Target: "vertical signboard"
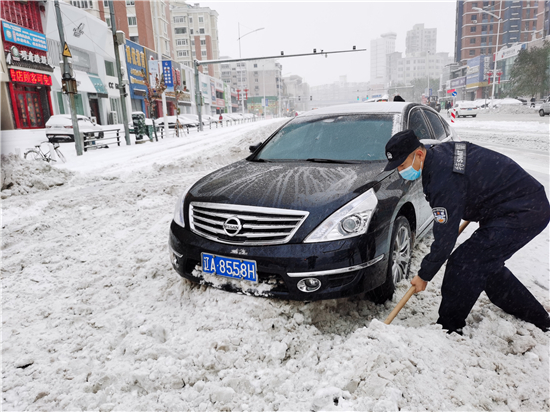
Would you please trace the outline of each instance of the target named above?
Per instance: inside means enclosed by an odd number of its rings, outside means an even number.
[[[147,89],[142,71],[146,71],[145,57],[144,50],[142,46],[129,40],[126,40],[126,58],[129,81],[130,95],[132,99],[141,99],[146,95]]]

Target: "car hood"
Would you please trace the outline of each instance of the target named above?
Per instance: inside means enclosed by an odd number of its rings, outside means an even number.
[[[328,164],[301,162],[262,163],[243,160],[229,165],[210,174],[200,180],[191,189],[186,201],[198,201],[301,210],[312,212],[317,215],[328,215],[349,201],[370,188],[390,172],[382,172],[386,162],[382,161],[358,164]]]

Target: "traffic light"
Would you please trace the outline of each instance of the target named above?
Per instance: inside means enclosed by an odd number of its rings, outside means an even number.
[[[298,96],[298,100],[301,101],[301,96]]]

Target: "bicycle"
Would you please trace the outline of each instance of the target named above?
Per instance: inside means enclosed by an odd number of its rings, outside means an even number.
[[[44,144],[50,144],[49,140],[41,143],[38,145],[36,145],[34,149],[28,149],[24,154],[24,159],[35,160],[42,160],[48,162],[53,162],[58,161],[52,157],[51,150],[44,151],[40,148]],[[59,143],[52,143],[54,149],[57,156],[61,161],[62,163],[66,163],[66,158],[62,153],[59,148]]]

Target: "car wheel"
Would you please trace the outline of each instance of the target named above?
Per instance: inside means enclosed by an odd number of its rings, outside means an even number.
[[[412,250],[412,236],[409,221],[403,216],[398,216],[394,223],[391,239],[386,280],[384,284],[371,291],[367,292],[366,298],[378,304],[381,304],[392,298],[397,283],[403,279],[408,278],[410,269]]]
[[[478,115],[472,115],[473,119],[474,118]]]
[[[98,137],[100,139],[104,138],[104,132],[99,132]]]
[[[546,116],[545,115],[545,113],[543,109],[540,109],[539,111],[539,115],[542,117]]]

